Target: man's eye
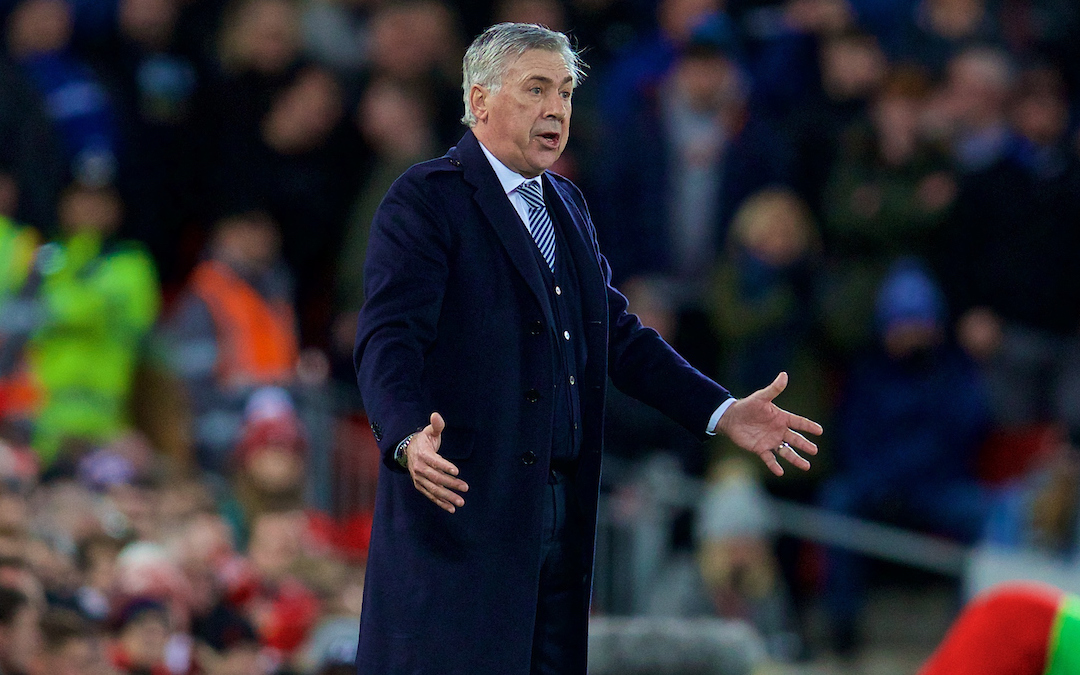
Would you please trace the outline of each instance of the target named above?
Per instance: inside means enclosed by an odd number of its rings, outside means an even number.
[[[568,100],[571,98],[571,92],[567,91],[564,91],[560,93],[563,99]]]
[[[542,93],[540,87],[533,87],[530,91],[531,93],[536,94],[538,95]]]

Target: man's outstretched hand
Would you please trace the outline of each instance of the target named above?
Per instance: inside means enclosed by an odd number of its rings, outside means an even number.
[[[408,468],[415,488],[437,505],[450,513],[454,513],[456,508],[464,505],[464,499],[458,494],[468,491],[468,484],[457,478],[459,471],[456,466],[438,454],[441,443],[441,435],[445,427],[445,422],[439,413],[435,412],[431,415],[429,425],[414,435],[406,451]]]
[[[811,467],[808,460],[799,455],[797,450],[809,455],[817,455],[817,445],[806,439],[800,432],[818,435],[822,434],[822,427],[812,420],[787,412],[774,404],[773,400],[787,387],[788,375],[782,371],[769,386],[731,404],[721,417],[715,431],[724,434],[737,445],[761,457],[771,472],[778,476],[785,472],[776,457],[782,458],[800,470],[807,470]]]

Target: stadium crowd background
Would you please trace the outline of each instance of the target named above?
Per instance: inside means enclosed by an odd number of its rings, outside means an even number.
[[[780,404],[825,423],[822,453],[809,475],[771,480],[721,444],[701,450],[688,435],[612,391],[606,492],[624,517],[634,520],[638,470],[660,452],[707,486],[703,502],[675,521],[663,546],[692,550],[700,591],[670,612],[745,618],[773,637],[778,657],[803,657],[806,607],[825,607],[829,650],[848,654],[861,645],[861,611],[875,568],[850,553],[777,537],[761,505],[764,494],[942,536],[1073,561],[1076,556],[1080,475],[1072,442],[1080,440],[1080,146],[1074,123],[1080,92],[1080,6],[1068,0],[559,0],[444,3],[431,0],[1,0],[0,95],[0,673],[346,673],[354,647],[376,457],[353,381],[351,354],[367,227],[389,183],[410,164],[439,155],[461,136],[460,56],[470,37],[497,20],[530,21],[569,32],[583,49],[589,75],[574,96],[574,132],[556,169],[582,186],[616,279],[637,312],[703,370],[744,396],[786,369],[793,379]]]

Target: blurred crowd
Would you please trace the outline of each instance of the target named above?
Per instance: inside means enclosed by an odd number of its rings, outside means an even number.
[[[765,518],[748,516],[764,492],[973,544],[988,541],[1072,560],[1077,551],[1080,420],[1080,222],[1080,6],[1067,0],[365,0],[0,0],[0,592],[0,673],[348,673],[355,646],[374,455],[353,379],[352,348],[369,223],[387,187],[410,164],[439,155],[462,135],[461,55],[472,36],[495,21],[531,21],[571,33],[591,68],[574,97],[574,132],[556,169],[582,186],[617,283],[644,320],[738,396],[763,387],[782,369],[793,378],[779,403],[826,424],[820,459],[806,477],[763,477],[720,443],[701,454],[689,436],[615,391],[610,398],[608,489],[617,494],[637,461],[665,451],[711,485],[696,525],[671,534],[696,550],[707,612],[753,619],[767,632],[795,624],[806,597],[826,605],[835,650],[855,647],[870,568],[852,553],[776,540]]]

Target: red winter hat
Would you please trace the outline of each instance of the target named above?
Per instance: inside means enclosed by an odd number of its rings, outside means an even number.
[[[1065,594],[1056,588],[1039,584],[1018,582],[1001,585],[984,593],[970,602],[951,627],[941,645],[919,671],[919,675],[1042,675],[1046,671],[1048,651],[1056,618]]]
[[[299,455],[304,455],[307,445],[302,425],[289,394],[279,387],[265,387],[254,392],[249,399],[245,412],[244,423],[235,450],[235,458],[237,465],[242,466],[260,449],[270,446],[289,449]]]

